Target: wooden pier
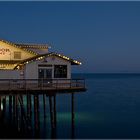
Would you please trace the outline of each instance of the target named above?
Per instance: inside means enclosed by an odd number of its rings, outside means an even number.
[[[12,92],[14,93],[19,92],[25,94],[27,91],[32,93],[36,92],[35,93],[39,92],[42,93],[42,92],[46,92],[50,91],[52,94],[52,91],[57,92],[61,92],[80,91],[84,91],[86,90],[85,85],[85,80],[83,79],[0,79],[0,93]]]
[[[4,136],[2,137],[0,134],[0,138],[46,138],[40,135],[41,128],[40,123],[40,112],[43,116],[44,130],[47,126],[48,128],[48,123],[46,126],[46,120],[50,120],[51,133],[50,138],[57,138],[57,106],[56,108],[57,96],[61,93],[66,94],[71,97],[71,102],[70,100],[71,108],[70,106],[71,118],[71,138],[75,138],[75,121],[74,100],[74,94],[86,90],[85,85],[85,80],[83,79],[77,79],[59,80],[51,79],[51,81],[47,79],[47,80],[30,79],[24,80],[8,80],[2,79],[4,80],[0,80],[0,118],[1,122],[8,122],[8,128],[7,127],[5,131],[6,131]],[[17,130],[15,131],[17,132],[11,134],[7,134],[7,130],[9,128]],[[41,108],[43,108],[43,111],[41,112]]]

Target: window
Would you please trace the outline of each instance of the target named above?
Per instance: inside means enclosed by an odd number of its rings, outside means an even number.
[[[54,78],[67,78],[67,65],[54,65]]]
[[[21,52],[14,52],[14,59],[21,59]]]

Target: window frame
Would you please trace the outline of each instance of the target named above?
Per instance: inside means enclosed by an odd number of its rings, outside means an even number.
[[[66,78],[67,80],[68,75],[67,77],[68,73],[68,66],[63,64],[61,65],[54,65],[54,78]],[[61,69],[57,68],[59,67],[63,67]],[[65,74],[64,71],[64,70],[66,70]],[[59,71],[58,72],[58,70],[59,70]],[[62,72],[62,73],[61,74],[61,72]]]
[[[21,59],[21,52],[19,51],[14,51],[14,59]],[[18,55],[18,57],[15,57],[15,55]]]

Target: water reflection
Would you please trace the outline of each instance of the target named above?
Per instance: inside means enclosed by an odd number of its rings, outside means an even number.
[[[57,109],[56,104],[57,100],[56,97],[56,93],[50,94],[39,94],[41,95],[36,94],[32,94],[26,93],[26,95],[17,94],[1,95],[0,98],[0,103],[1,107],[0,108],[0,130],[2,129],[4,133],[0,133],[0,138],[53,138],[53,139],[57,138]],[[75,121],[74,102],[74,93],[71,93],[71,138],[75,138]],[[46,131],[50,129],[52,131]],[[49,125],[48,123],[49,120]]]

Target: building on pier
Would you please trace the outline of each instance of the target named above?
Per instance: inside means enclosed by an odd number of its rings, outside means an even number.
[[[0,40],[0,79],[38,79],[42,78],[57,79],[57,78],[70,79],[71,77],[71,65],[79,65],[82,63],[65,56],[57,53],[51,52],[51,54],[48,50],[49,46],[46,44],[24,44],[12,43],[8,41],[2,40]]]
[[[78,61],[70,58],[61,54],[54,52],[50,52],[48,51],[49,47],[49,45],[45,44],[24,44],[12,43],[8,41],[2,40],[0,40],[0,89],[1,91],[18,90],[36,90],[34,91],[41,90],[58,90],[73,89],[75,88],[79,90],[79,88],[81,89],[85,89],[85,83],[84,78],[81,82],[81,79],[71,79],[71,65],[81,65],[81,62]]]

